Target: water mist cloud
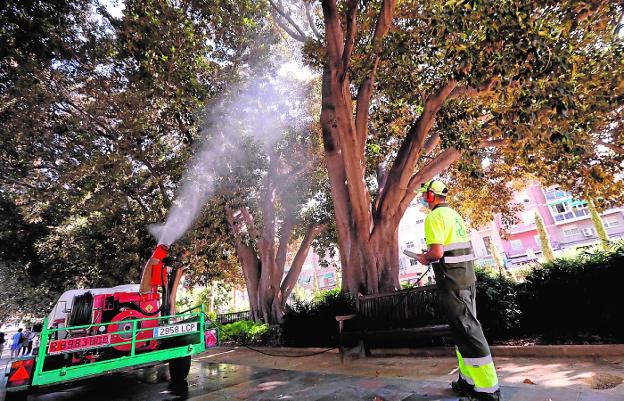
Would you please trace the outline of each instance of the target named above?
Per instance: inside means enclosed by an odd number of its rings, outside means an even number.
[[[252,137],[263,146],[265,151],[271,149],[280,138],[286,128],[297,122],[297,105],[302,103],[302,81],[309,81],[312,76],[309,70],[301,69],[292,63],[287,63],[275,74],[259,68],[250,72],[248,81],[244,84],[232,88],[217,101],[207,106],[203,124],[200,146],[188,166],[178,187],[175,199],[168,213],[165,223],[150,225],[149,230],[159,243],[169,245],[183,236],[196,220],[209,197],[214,193],[217,177],[226,170],[226,160],[240,161],[245,155],[240,151],[243,140],[247,137]]]

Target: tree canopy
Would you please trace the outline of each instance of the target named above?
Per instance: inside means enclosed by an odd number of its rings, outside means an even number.
[[[613,33],[622,12],[622,5],[603,1],[589,2],[570,0],[540,2],[416,1],[383,0],[370,2],[323,0],[316,19],[307,18],[309,29],[301,29],[303,19],[293,18],[298,8],[272,1],[276,21],[296,40],[304,41],[308,61],[324,73],[322,122],[326,161],[328,165],[346,289],[354,293],[398,289],[398,261],[396,237],[397,225],[420,184],[442,172],[471,185],[459,188],[480,194],[482,202],[470,202],[482,212],[491,212],[509,197],[509,189],[502,190],[503,198],[482,188],[505,188],[505,182],[531,175],[549,184],[555,182],[577,193],[590,186],[606,201],[622,201],[622,155],[606,150],[619,141],[605,138],[601,147],[595,138],[616,127],[606,122],[620,109],[623,84],[622,42]],[[317,35],[318,25],[322,26],[324,35]],[[471,196],[460,190],[464,200]]]
[[[251,1],[225,1],[205,3],[154,1],[125,1],[122,17],[112,16],[106,8],[94,2],[44,1],[10,2],[1,10],[0,105],[2,149],[0,171],[3,219],[7,219],[7,235],[11,238],[17,233],[29,243],[22,254],[3,259],[23,278],[21,287],[3,288],[3,292],[26,293],[31,285],[50,289],[47,301],[66,288],[80,286],[104,286],[126,282],[136,278],[154,243],[147,231],[147,223],[163,220],[174,195],[176,184],[199,136],[200,113],[204,104],[238,79],[239,67],[257,60],[273,40],[267,20],[268,5]],[[31,306],[33,300],[23,296],[19,302],[10,302],[11,309]],[[15,241],[2,242],[3,255],[13,252]],[[220,270],[226,277],[235,274]]]

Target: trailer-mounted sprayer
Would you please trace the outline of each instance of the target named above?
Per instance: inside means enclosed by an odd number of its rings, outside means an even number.
[[[201,306],[175,313],[175,297],[183,275],[183,262],[169,255],[170,249],[169,245],[158,244],[143,268],[140,284],[129,284],[110,288],[78,289],[66,291],[59,299],[43,325],[40,347],[36,355],[8,362],[3,371],[7,390],[11,392],[24,390],[32,386],[42,386],[99,375],[116,371],[168,362],[171,379],[175,381],[184,379],[188,374],[191,362],[190,357],[218,344],[218,330],[210,325]]]

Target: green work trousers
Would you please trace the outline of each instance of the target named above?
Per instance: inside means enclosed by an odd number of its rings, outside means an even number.
[[[452,332],[456,345],[460,376],[470,384],[474,386],[476,392],[492,393],[498,390],[498,380],[488,344],[486,340],[480,323],[477,318],[475,297],[476,293],[474,284],[467,289],[438,289],[439,302],[442,311],[446,316]]]

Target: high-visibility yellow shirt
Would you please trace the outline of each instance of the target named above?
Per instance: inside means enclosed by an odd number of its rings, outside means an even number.
[[[424,224],[425,234],[425,238],[427,246],[434,244],[447,245],[455,243],[471,241],[466,226],[466,225],[459,213],[444,204],[440,204],[426,216]]]

